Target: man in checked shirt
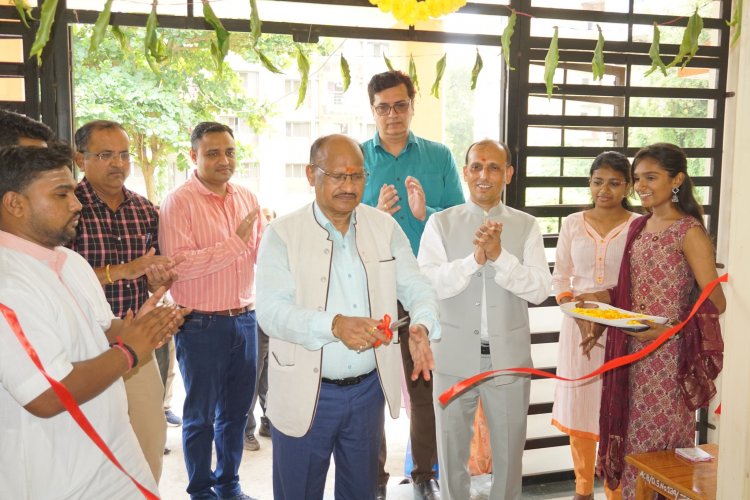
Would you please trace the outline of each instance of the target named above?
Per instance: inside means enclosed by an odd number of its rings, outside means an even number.
[[[75,162],[85,175],[76,188],[76,195],[82,205],[81,219],[77,227],[76,237],[69,246],[84,257],[94,269],[115,316],[122,318],[131,308],[135,314],[152,293],[161,286],[169,287],[176,276],[173,259],[158,255],[158,212],[150,201],[123,186],[130,173],[131,160],[128,135],[120,124],[112,121],[97,120],[87,123],[77,130],[74,137],[76,149]],[[163,407],[164,388],[156,361],[152,359],[140,365],[125,377],[130,421],[156,481],[160,480],[166,435],[166,425]]]

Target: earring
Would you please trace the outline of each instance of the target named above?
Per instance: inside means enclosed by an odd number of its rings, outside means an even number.
[[[671,202],[673,203],[677,203],[679,202],[678,195],[679,191],[679,187],[675,187],[672,189],[672,193]]]

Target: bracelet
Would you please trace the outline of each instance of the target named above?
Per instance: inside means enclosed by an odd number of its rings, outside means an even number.
[[[111,264],[107,264],[105,267],[105,276],[107,280],[108,284],[113,284],[114,282],[112,279],[110,272]]]
[[[556,301],[558,304],[559,306],[561,298],[570,297],[572,298],[574,296],[572,292],[568,291],[566,291],[561,293],[556,296]]]
[[[126,350],[130,358],[132,358],[132,363],[129,368],[130,369],[135,368],[138,364],[139,360],[134,350],[128,344],[124,344],[120,336],[116,336],[116,341],[118,342],[110,343],[110,347],[115,347],[125,352]]]
[[[133,360],[129,352],[125,347],[115,343],[114,344],[110,344],[110,347],[121,351],[125,357],[128,365],[128,368],[126,372],[127,373],[131,371],[133,367]]]
[[[331,327],[331,331],[332,335],[336,338],[340,338],[335,334],[335,329],[336,323],[342,316],[342,314],[336,314],[333,319],[332,322]]]

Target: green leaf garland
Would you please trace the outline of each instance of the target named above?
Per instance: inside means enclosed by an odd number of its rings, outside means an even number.
[[[308,83],[310,67],[309,62],[301,47],[297,44],[297,61],[300,78],[300,84],[297,104],[295,109],[298,109],[304,101],[306,95]]]
[[[660,56],[660,33],[657,22],[653,22],[653,34],[652,43],[649,50],[649,54],[652,64],[649,70],[643,76],[648,76],[658,69],[662,72],[663,76],[667,77],[667,68]]]
[[[29,53],[29,58],[36,56],[40,65],[42,64],[41,54],[49,39],[57,8],[58,0],[45,0],[41,7],[40,21],[38,30],[36,36]]]
[[[735,30],[730,43],[731,47],[735,45],[739,38],[741,33],[742,7],[743,0],[735,0],[735,9],[733,13],[731,21],[727,21],[726,23],[729,28],[734,27]]]
[[[510,53],[511,39],[513,35],[516,22],[517,18],[516,10],[513,9],[509,18],[508,23],[503,31],[501,39],[503,56],[505,61],[505,63],[509,70],[516,70],[510,63]]]
[[[223,70],[223,62],[228,52],[230,44],[230,33],[224,27],[220,20],[215,14],[208,0],[202,0],[203,6],[203,12],[205,20],[214,30],[216,38],[211,40],[211,54],[217,69],[218,74],[221,75]]]
[[[681,67],[685,67],[697,52],[699,48],[698,38],[703,28],[703,20],[698,13],[697,7],[691,16],[683,33],[683,38],[677,55],[667,67],[670,68],[682,63]]]
[[[605,42],[601,28],[597,23],[598,35],[598,40],[594,52],[594,56],[592,60],[592,71],[594,80],[602,80],[605,73],[605,68],[603,51]]]
[[[483,61],[478,49],[477,47],[476,54],[475,63],[472,70],[471,75],[471,85],[470,89],[475,90],[477,82],[478,77],[483,67]]]
[[[98,16],[94,26],[90,41],[88,53],[90,57],[95,53],[102,40],[103,40],[110,21],[111,12],[111,8],[113,0],[107,0],[102,11]]]
[[[439,99],[440,97],[440,84],[444,74],[446,65],[446,61],[447,53],[444,53],[440,60],[436,63],[436,77],[431,89],[431,95]]]
[[[408,70],[408,74],[414,85],[417,92],[419,92],[419,85],[418,76],[415,63],[412,54],[410,54],[410,57]]]
[[[384,61],[389,71],[394,71],[394,68],[389,58],[383,52],[383,55]]]
[[[27,29],[30,27],[28,23],[27,19],[34,20],[32,16],[32,9],[30,5],[24,0],[14,0],[14,4],[17,11],[21,20]]]
[[[350,85],[351,81],[350,68],[348,62],[342,53],[340,56],[340,68],[342,76],[343,82],[344,92],[346,92]]]
[[[554,76],[559,60],[558,37],[558,27],[554,26],[554,33],[545,59],[544,80],[545,81],[548,99],[550,99],[553,91],[554,86],[553,82]]]

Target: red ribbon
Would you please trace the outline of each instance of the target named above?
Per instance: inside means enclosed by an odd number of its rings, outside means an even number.
[[[379,325],[377,325],[377,329],[383,331],[385,336],[388,341],[391,341],[393,337],[393,333],[390,327],[391,319],[390,315],[385,314]],[[377,347],[381,345],[383,341],[377,340],[373,343],[373,347]]]
[[[17,338],[34,364],[50,384],[62,404],[79,426],[111,462],[128,477],[148,500],[159,500],[159,497],[140,484],[137,480],[126,471],[80,409],[73,396],[63,384],[50,376],[44,368],[35,350],[26,337],[14,311],[3,304],[0,304],[0,310]]]
[[[678,324],[668,329],[651,343],[640,351],[610,360],[589,374],[576,378],[567,378],[551,374],[547,372],[528,367],[522,367],[501,369],[480,373],[464,380],[454,385],[440,395],[439,399],[443,407],[454,397],[479,382],[502,372],[511,372],[533,374],[548,378],[566,381],[578,381],[587,379],[618,367],[630,364],[645,357],[658,348],[671,337],[681,330],[696,313],[701,304],[705,301],[716,286],[720,283],[728,281],[728,274],[726,273],[708,284],[703,290],[687,318]]]

